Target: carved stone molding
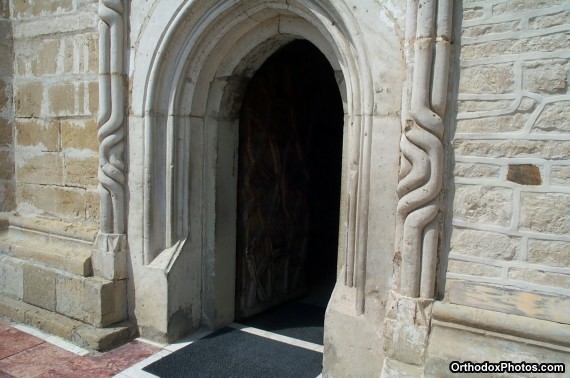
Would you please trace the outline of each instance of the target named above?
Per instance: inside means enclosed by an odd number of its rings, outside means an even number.
[[[408,74],[413,70],[411,90],[405,102],[409,102],[409,109],[404,109],[403,130],[400,146],[402,155],[400,179],[397,189],[399,200],[397,208],[397,244],[395,261],[402,261],[396,280],[399,291],[402,295],[413,298],[434,298],[437,259],[438,235],[439,226],[437,216],[441,206],[439,199],[442,186],[443,172],[443,146],[441,141],[444,131],[444,124],[443,120],[446,104],[450,46],[452,2],[448,0],[409,0],[408,5],[406,39],[410,54],[413,46],[413,62],[408,62]]]
[[[125,116],[124,103],[125,87],[123,67],[124,57],[124,22],[123,15],[124,7],[123,0],[100,0],[98,12],[100,17],[99,28],[99,113],[97,122],[99,127],[98,136],[100,145],[99,152],[98,189],[101,201],[100,212],[100,230],[92,256],[95,275],[103,277],[110,280],[126,278],[126,253],[127,247],[125,231],[125,164],[124,160],[125,138],[124,120]]]
[[[125,137],[124,122],[124,85],[123,70],[124,48],[124,29],[123,12],[124,8],[122,0],[100,0],[98,13],[101,19],[99,25],[99,102],[100,106],[98,120],[99,130],[98,134],[100,146],[99,153],[99,170],[98,174],[101,203],[100,217],[101,221],[101,233],[123,234],[125,229],[125,182],[124,141]]]

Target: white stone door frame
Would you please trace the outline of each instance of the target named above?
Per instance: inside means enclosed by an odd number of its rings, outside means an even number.
[[[235,250],[237,157],[239,110],[247,82],[266,59],[281,46],[294,39],[307,39],[322,51],[335,71],[345,112],[339,253],[339,270],[346,274],[339,284],[357,288],[354,303],[356,314],[364,311],[368,225],[368,213],[372,122],[374,117],[374,85],[362,31],[350,8],[345,2],[265,0],[239,1],[185,1],[158,2],[138,40],[132,72],[131,113],[129,120],[129,190],[131,202],[129,218],[129,239],[133,271],[131,312],[143,330],[147,327],[150,333],[172,334],[171,323],[181,314],[194,320],[186,328],[206,323],[216,326],[233,321],[235,294]],[[391,63],[378,56],[375,60],[389,67]],[[401,68],[396,65],[393,70],[397,76]],[[397,155],[389,159],[397,163]]]

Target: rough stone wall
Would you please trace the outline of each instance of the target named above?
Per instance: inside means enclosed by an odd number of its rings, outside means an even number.
[[[532,317],[569,323],[570,317],[557,317],[562,308],[569,306],[570,284],[570,96],[568,89],[570,62],[570,3],[566,0],[534,0],[480,1],[464,0],[460,58],[460,73],[456,131],[453,139],[454,159],[454,177],[450,186],[454,192],[453,219],[446,288],[446,296],[450,302]],[[534,296],[528,292],[539,292],[540,296]]]
[[[17,211],[23,214],[40,214],[77,222],[93,223],[97,221],[99,202],[97,191],[98,146],[96,116],[98,105],[98,61],[97,0],[12,0],[10,4],[13,29],[14,65],[15,166]]]
[[[12,85],[12,30],[10,22],[8,0],[0,0],[0,212],[13,210],[15,204],[14,199],[14,159],[13,126]]]

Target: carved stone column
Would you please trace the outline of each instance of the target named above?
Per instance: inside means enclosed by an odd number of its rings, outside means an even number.
[[[101,222],[101,229],[96,242],[96,248],[92,254],[94,274],[111,280],[126,278],[126,258],[127,242],[125,232],[125,165],[124,161],[125,135],[124,121],[125,115],[124,103],[125,85],[123,64],[124,60],[124,22],[123,15],[124,7],[123,0],[100,0],[98,13],[100,17],[99,28],[99,97],[98,134],[100,146],[99,155],[98,188],[101,200],[100,216]]]
[[[447,95],[451,28],[452,0],[408,0],[406,35],[407,65],[408,81],[404,97],[403,126],[400,148],[402,153],[400,179],[397,189],[399,200],[397,208],[397,228],[395,260],[395,285],[388,308],[385,324],[385,350],[387,357],[410,365],[422,365],[427,345],[431,319],[431,310],[434,298],[438,252],[440,198],[443,178],[443,150],[444,118]]]

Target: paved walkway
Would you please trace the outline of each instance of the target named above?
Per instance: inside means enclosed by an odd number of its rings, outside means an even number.
[[[32,327],[0,319],[0,378],[68,377],[73,378],[77,377],[100,378],[106,377],[129,378],[154,378],[155,376],[142,370],[146,366],[188,345],[209,333],[208,331],[198,332],[191,336],[168,345],[160,345],[142,339],[138,339],[105,353],[92,352],[79,347],[61,338],[47,334]],[[239,328],[243,331],[290,344],[322,352],[322,346],[314,344],[258,329],[235,324],[231,327]]]
[[[78,347],[60,338],[46,334],[34,328],[23,325],[11,323],[5,320],[0,320],[0,378],[23,377],[27,378],[38,377],[82,377],[97,378],[117,376],[123,378],[154,377],[140,369],[179,347],[185,346],[183,344],[164,347],[138,339],[106,353],[94,353]]]

